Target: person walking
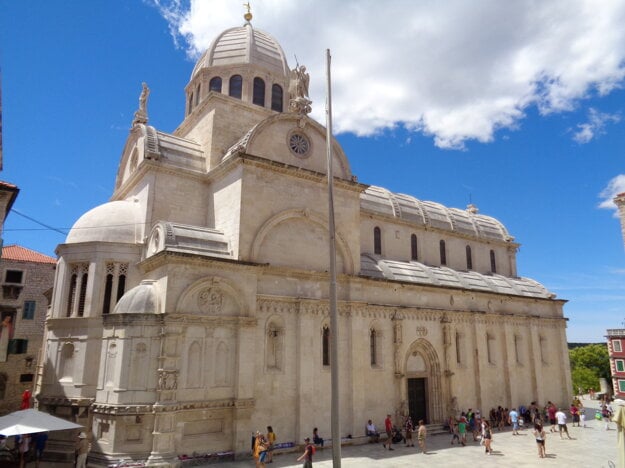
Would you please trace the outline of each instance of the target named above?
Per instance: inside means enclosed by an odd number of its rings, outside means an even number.
[[[86,461],[89,450],[89,443],[86,436],[85,432],[80,432],[78,435],[78,440],[76,446],[76,468],[86,468]]]
[[[414,428],[412,420],[409,414],[406,418],[404,426],[405,432],[405,443],[406,447],[414,447],[414,444],[412,435]]]
[[[562,435],[563,430],[566,434],[568,439],[572,439],[568,433],[568,429],[566,423],[567,417],[566,415],[561,408],[559,408],[555,415],[558,424],[560,437],[563,438]]]
[[[458,432],[460,440],[460,444],[463,446],[467,445],[466,444],[467,420],[464,412],[463,412],[458,422]]]
[[[512,424],[512,435],[517,435],[519,434],[518,429],[519,431],[519,414],[516,410],[516,408],[512,408],[512,409],[509,413],[509,417],[508,419],[510,424]]]
[[[419,424],[417,436],[418,440],[418,444],[423,454],[427,453],[426,452],[426,441],[427,431],[424,420],[419,420]]]
[[[545,450],[545,444],[546,434],[542,426],[539,422],[535,422],[533,434],[534,434],[537,445],[538,451],[538,456],[541,458],[545,458],[546,455]]]
[[[492,430],[492,429],[488,421],[484,420],[482,424],[483,424],[483,440],[485,448],[485,453],[489,455],[493,454],[492,453],[492,448],[491,446],[493,437]]]
[[[385,426],[385,430],[387,435],[387,439],[386,442],[382,444],[385,449],[388,448],[388,450],[394,450],[391,445],[392,444],[393,430],[392,422],[390,413],[389,415],[388,413],[387,416],[384,422]]]
[[[550,432],[556,432],[556,415],[557,409],[555,405],[550,401],[548,401],[547,406],[547,414],[549,421],[551,425]]]
[[[266,435],[268,445],[267,450],[266,464],[267,463],[272,463],[273,461],[273,451],[275,442],[277,437],[273,430],[272,426],[267,426],[267,437]]]
[[[303,468],[312,468],[313,466],[312,461],[313,463],[313,456],[315,452],[314,446],[310,442],[310,438],[307,437],[304,439],[305,443],[305,448],[304,452],[297,460],[298,462],[304,460]]]

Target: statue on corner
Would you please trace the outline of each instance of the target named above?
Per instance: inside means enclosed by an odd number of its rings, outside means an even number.
[[[302,114],[307,114],[311,112],[311,107],[312,101],[308,100],[309,92],[309,75],[306,71],[306,67],[298,64],[290,73],[289,92],[290,99],[289,104],[289,108],[291,112]]]
[[[133,125],[138,124],[145,124],[148,122],[147,107],[147,103],[150,92],[150,90],[144,81],[142,84],[142,90],[139,99],[139,109],[135,112],[133,121]]]

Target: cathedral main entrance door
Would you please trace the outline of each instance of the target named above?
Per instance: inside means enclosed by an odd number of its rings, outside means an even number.
[[[427,415],[427,406],[426,383],[426,378],[408,378],[407,382],[408,386],[407,390],[409,411],[414,425],[416,426],[421,418],[428,424]]]

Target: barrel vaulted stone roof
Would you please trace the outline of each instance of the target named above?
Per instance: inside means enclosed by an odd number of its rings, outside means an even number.
[[[450,287],[495,293],[547,299],[551,299],[556,296],[539,283],[529,278],[515,277],[507,277],[496,274],[487,275],[471,271],[459,271],[446,267],[429,266],[418,262],[405,262],[377,259],[373,255],[363,254],[361,258],[361,275],[376,278],[428,285]]]
[[[450,208],[435,202],[419,200],[409,195],[392,193],[382,187],[370,186],[361,194],[361,206],[363,210],[394,217],[419,225],[437,228],[489,240],[511,242],[515,239],[510,235],[504,225],[495,218],[479,214],[473,211]]]

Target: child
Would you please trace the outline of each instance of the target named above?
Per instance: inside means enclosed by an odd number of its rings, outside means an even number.
[[[540,458],[544,458],[546,454],[545,451],[545,442],[546,434],[542,426],[539,422],[536,422],[534,426],[534,430],[533,432],[535,436],[536,441],[538,450],[538,454]]]

